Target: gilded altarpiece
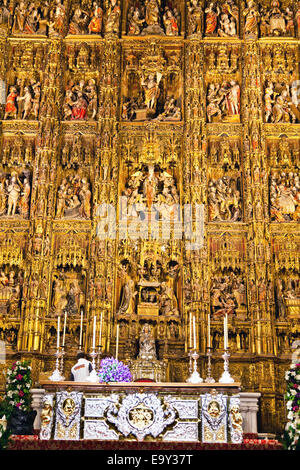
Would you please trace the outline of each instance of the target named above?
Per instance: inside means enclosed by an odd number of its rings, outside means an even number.
[[[210,315],[212,348],[212,373],[217,380],[223,371],[223,311],[229,312],[230,369],[232,376],[242,383],[243,391],[261,391],[259,430],[281,432],[284,418],[283,395],[285,390],[284,373],[290,363],[291,345],[300,336],[299,241],[300,198],[299,167],[299,70],[300,2],[264,0],[222,0],[215,2],[200,0],[115,0],[91,1],[52,0],[45,2],[2,0],[0,7],[0,95],[1,117],[0,192],[0,339],[6,342],[7,364],[20,357],[31,358],[35,382],[50,375],[54,367],[58,316],[67,312],[64,366],[67,377],[74,362],[79,345],[80,324],[83,317],[83,348],[89,353],[92,340],[92,319],[96,314],[98,338],[102,316],[101,354],[115,355],[117,324],[120,332],[119,357],[127,361],[139,358],[139,337],[147,324],[154,339],[156,360],[165,362],[168,381],[185,382],[189,374],[190,318],[195,315],[200,374],[206,376],[207,324]],[[201,246],[192,245],[183,230],[184,204],[204,205],[204,240]],[[116,217],[109,215],[113,206]],[[141,217],[149,223],[139,224]]]

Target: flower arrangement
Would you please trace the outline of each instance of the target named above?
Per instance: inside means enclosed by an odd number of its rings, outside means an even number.
[[[10,415],[15,408],[28,412],[31,411],[31,402],[32,400],[30,390],[32,386],[31,371],[30,363],[27,361],[17,361],[12,364],[11,368],[7,370],[6,379],[6,387],[5,400],[7,409]]]
[[[285,428],[284,437],[284,441],[285,447],[289,450],[300,450],[300,363],[296,363],[291,365],[290,370],[286,372],[285,377],[287,384],[287,391],[285,397],[286,400],[287,416],[288,421]]]
[[[101,382],[128,382],[132,381],[132,376],[128,366],[127,366],[122,362],[112,357],[102,359],[98,373],[99,378]]]

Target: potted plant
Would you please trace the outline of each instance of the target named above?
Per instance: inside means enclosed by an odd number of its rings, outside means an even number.
[[[132,376],[129,367],[122,362],[112,357],[107,357],[109,358],[102,359],[98,373],[99,378],[101,383],[116,382],[132,382]]]
[[[29,361],[17,361],[12,364],[11,368],[7,370],[6,379],[6,389],[4,402],[8,413],[7,420],[9,430],[11,434],[22,435],[33,435],[33,425],[37,412],[31,408],[32,399],[30,390],[32,386],[31,369]]]

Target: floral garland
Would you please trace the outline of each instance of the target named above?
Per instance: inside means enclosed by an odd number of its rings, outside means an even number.
[[[284,435],[284,439],[285,447],[289,450],[300,450],[300,363],[296,363],[291,365],[290,370],[286,372],[285,377],[287,384],[287,391],[285,397],[286,400],[287,416],[288,421],[286,425]]]
[[[132,381],[132,376],[130,371],[128,367],[122,362],[112,357],[110,358],[106,358],[101,361],[100,368],[98,372],[98,377],[99,375],[100,382],[128,382]]]
[[[31,370],[30,362],[26,361],[17,361],[12,364],[11,368],[7,370],[6,379],[6,387],[5,402],[9,415],[16,408],[25,411],[31,411],[31,403],[32,399],[30,391],[31,387],[32,387]]]

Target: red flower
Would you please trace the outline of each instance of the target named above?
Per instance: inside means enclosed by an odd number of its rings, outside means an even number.
[[[24,396],[24,393],[21,389],[19,392],[19,396],[22,397]]]
[[[16,377],[17,380],[22,380],[23,378],[24,377],[20,374],[19,373]]]
[[[16,404],[16,405],[18,408],[21,407],[21,403],[19,402],[17,403]]]

